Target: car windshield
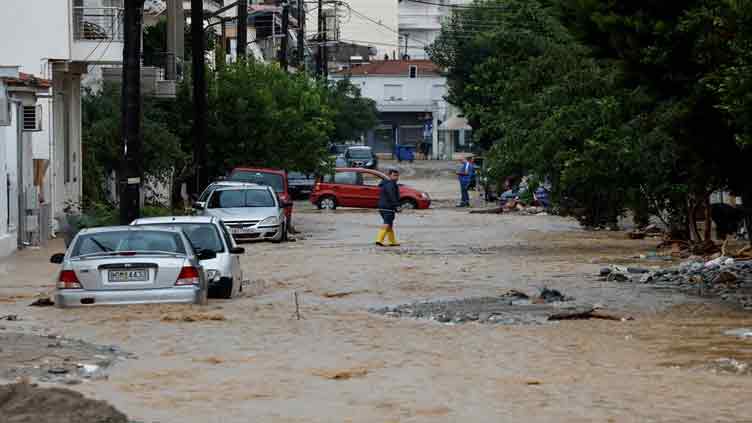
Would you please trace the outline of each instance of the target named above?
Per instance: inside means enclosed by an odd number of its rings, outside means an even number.
[[[288,179],[307,179],[309,178],[305,173],[293,171],[288,173]]]
[[[275,173],[271,173],[252,171],[237,171],[232,173],[230,180],[235,181],[239,181],[269,186],[273,188],[278,193],[284,192],[284,180],[283,176]]]
[[[182,223],[169,222],[171,223],[153,224],[147,224],[150,226],[158,226],[177,227],[183,230],[184,233],[193,246],[194,250],[201,251],[212,251],[216,253],[221,253],[225,251],[217,228],[214,224],[208,223],[190,223],[186,222]]]
[[[350,149],[347,154],[350,158],[363,159],[369,159],[372,157],[371,150],[369,149]]]
[[[141,231],[123,230],[118,231],[94,233],[81,235],[72,250],[71,257],[76,257],[101,253],[136,252],[162,252],[184,254],[186,253],[181,237],[175,233],[159,231]]]
[[[249,189],[247,190],[225,190],[215,192],[211,198],[209,204],[209,209],[224,208],[236,208],[259,207],[275,207],[276,205],[272,193],[265,189]]]

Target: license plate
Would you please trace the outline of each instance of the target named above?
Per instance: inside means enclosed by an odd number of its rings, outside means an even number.
[[[231,228],[231,233],[236,234],[244,234],[253,233],[255,229],[251,228]]]
[[[135,269],[133,270],[110,270],[108,273],[108,280],[111,282],[141,282],[148,281],[148,270],[144,269]]]

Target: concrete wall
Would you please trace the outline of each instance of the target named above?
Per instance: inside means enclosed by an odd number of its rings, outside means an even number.
[[[385,112],[405,112],[422,111],[426,112],[434,110],[436,103],[443,101],[443,97],[446,93],[446,78],[434,76],[411,78],[401,76],[355,76],[351,78],[351,82],[360,88],[363,96],[375,100],[380,111]],[[387,95],[393,94],[399,92],[398,96],[402,100],[390,100]]]
[[[12,219],[8,225],[9,213],[13,211],[13,206],[15,203],[13,199],[17,192],[14,187],[14,184],[10,183],[11,191],[7,189],[9,180],[13,181],[16,177],[16,148],[18,133],[18,116],[17,109],[14,104],[12,115],[12,122],[10,126],[0,126],[0,257],[6,256],[12,253],[17,247],[17,234],[14,229],[16,226]]]

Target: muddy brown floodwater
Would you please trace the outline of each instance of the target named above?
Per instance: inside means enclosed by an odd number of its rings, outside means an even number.
[[[120,361],[109,370],[109,378],[88,381],[70,387],[96,399],[106,400],[134,420],[146,422],[503,422],[729,422],[752,421],[752,378],[746,365],[752,361],[752,340],[723,334],[730,329],[752,328],[752,316],[713,303],[639,285],[621,285],[595,279],[600,263],[621,260],[654,247],[654,241],[631,241],[621,234],[581,231],[573,221],[557,217],[471,214],[448,207],[401,214],[396,225],[404,247],[390,251],[371,246],[379,222],[374,212],[342,210],[323,214],[300,202],[295,220],[306,238],[282,245],[248,244],[244,267],[261,291],[259,295],[212,301],[206,309],[184,306],[149,306],[65,310],[27,307],[37,292],[49,289],[56,268],[44,262],[51,251],[26,251],[0,265],[0,314],[18,314],[19,321],[0,322],[1,331],[53,334],[101,345],[115,345],[138,358]],[[571,321],[530,326],[477,324],[445,325],[433,321],[386,317],[367,310],[419,301],[496,296],[513,289],[533,293],[545,287],[559,290],[582,304],[595,304],[637,318],[633,321]],[[440,204],[450,204],[457,190],[451,175],[451,163],[431,173],[424,163],[403,182],[432,192]],[[296,319],[293,292],[299,293],[301,321]]]

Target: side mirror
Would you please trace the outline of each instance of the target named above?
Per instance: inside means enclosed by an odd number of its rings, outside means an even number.
[[[240,255],[245,254],[245,248],[241,247],[232,247],[234,248],[230,248],[230,253],[236,255]]]
[[[205,207],[205,203],[203,202],[194,202],[192,206],[194,209],[199,210],[203,210]]]
[[[57,254],[52,255],[50,259],[50,263],[57,264],[62,264],[64,260],[65,254],[61,253],[57,253]]]
[[[216,252],[209,250],[202,250],[197,253],[197,257],[199,261],[211,260],[216,258]]]

